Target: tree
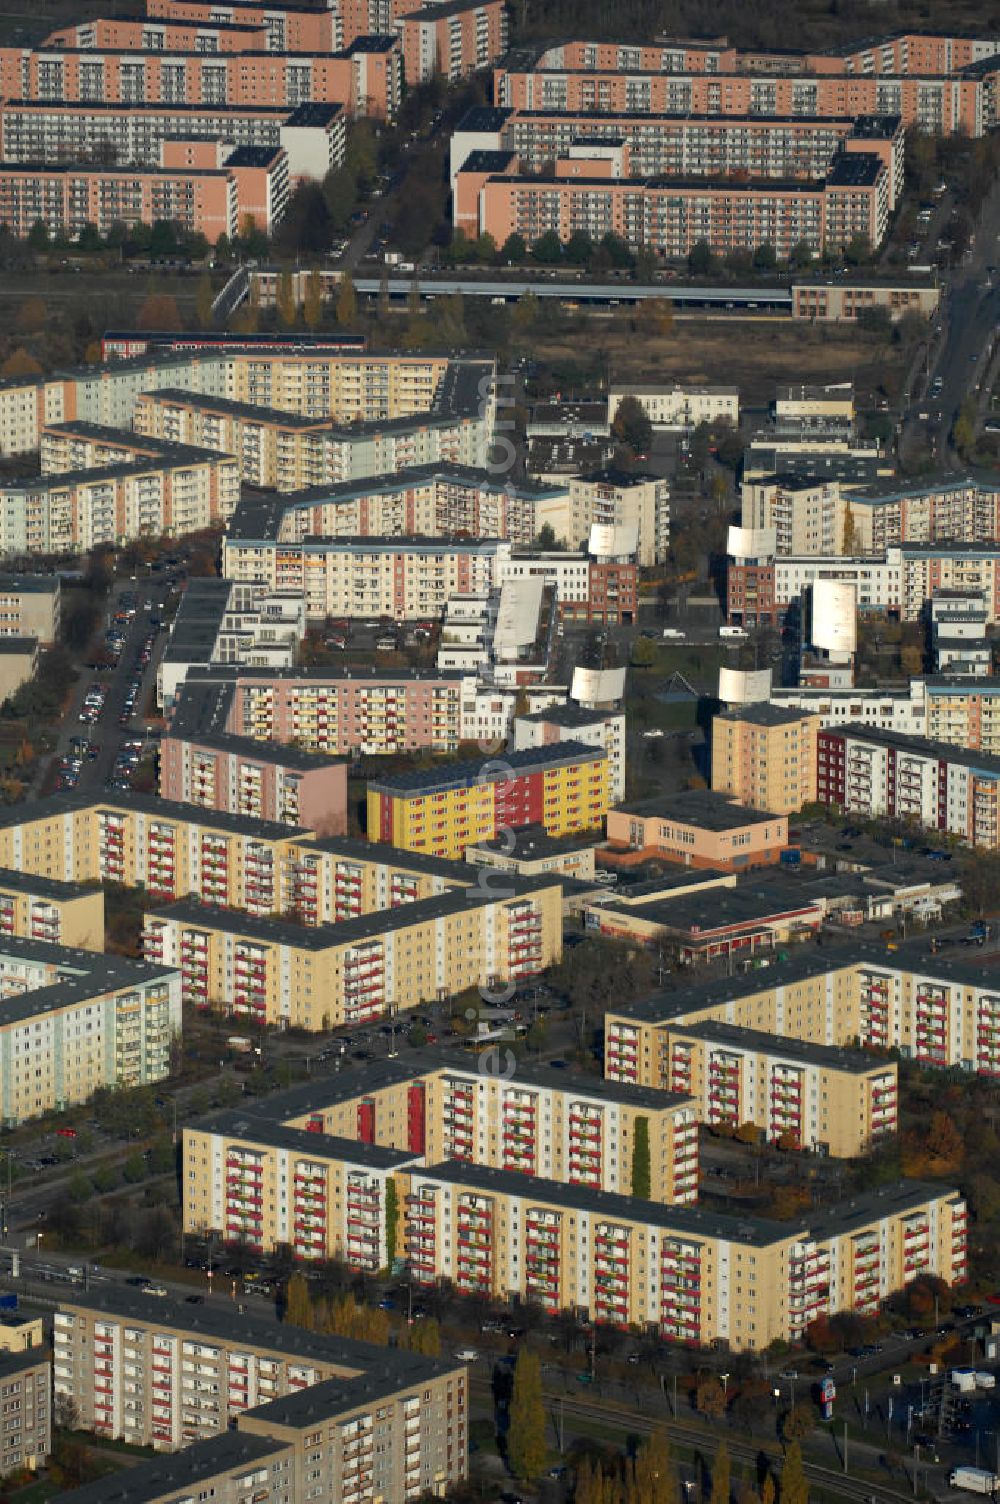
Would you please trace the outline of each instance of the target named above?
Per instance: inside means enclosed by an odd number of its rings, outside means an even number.
[[[357,316],[357,301],[353,281],[349,273],[345,272],[342,277],[338,287],[335,307],[338,324],[342,327],[347,327],[353,325]]]
[[[50,241],[48,226],[43,220],[37,219],[32,225],[28,235],[28,245],[33,250],[43,250],[48,248]]]
[[[86,222],[78,233],[77,244],[81,251],[91,253],[101,250],[103,245],[100,233],[96,225],[91,222]]]
[[[149,249],[151,256],[156,257],[172,256],[177,250],[176,228],[173,222],[165,219],[157,219],[152,226]]]
[[[656,661],[656,650],[652,641],[645,637],[639,636],[633,640],[630,656],[630,664],[634,667],[652,667]]]
[[[308,329],[315,330],[322,322],[323,307],[322,286],[319,272],[314,269],[308,275],[303,303],[303,319]]]
[[[541,264],[555,264],[562,260],[562,246],[558,234],[552,230],[548,230],[532,245],[532,258]]]
[[[715,260],[710,243],[704,238],[695,243],[688,255],[688,267],[691,274],[697,276],[707,276],[713,271]]]
[[[789,265],[794,269],[807,269],[811,266],[813,259],[813,251],[807,241],[801,239],[793,245],[789,254]]]
[[[845,506],[841,553],[846,557],[853,555],[858,547],[858,535],[853,510],[848,499]]]
[[[314,1325],[314,1313],[308,1284],[303,1274],[295,1272],[287,1283],[284,1319],[289,1324],[312,1330]]]
[[[652,425],[644,408],[637,398],[625,395],[620,401],[611,426],[612,435],[621,443],[627,445],[638,453],[648,453],[652,440]]]
[[[804,1472],[800,1444],[793,1440],[787,1447],[780,1477],[780,1494],[781,1504],[809,1504],[809,1488]]]
[[[93,1185],[90,1179],[78,1169],[69,1180],[67,1188],[67,1194],[74,1203],[81,1204],[89,1200],[93,1192]]]
[[[399,1209],[397,1189],[394,1177],[388,1176],[386,1182],[385,1213],[385,1258],[386,1268],[391,1271],[396,1255]]]
[[[753,254],[753,266],[756,271],[769,272],[775,270],[777,266],[777,256],[773,245],[768,242],[763,242],[755,250]]]
[[[772,1474],[769,1471],[765,1476],[761,1489],[761,1504],[775,1504],[775,1486]]]
[[[727,1442],[723,1439],[717,1448],[712,1468],[712,1483],[710,1499],[710,1504],[730,1504],[731,1475],[730,1457]]]
[[[707,1375],[699,1380],[695,1394],[695,1407],[699,1413],[710,1419],[721,1419],[725,1412],[726,1399],[722,1384],[715,1375]]]
[[[199,326],[204,329],[210,328],[213,321],[213,306],[214,297],[211,279],[207,272],[200,278],[196,294],[196,313]]]
[[[527,253],[527,247],[523,237],[515,232],[508,236],[500,252],[500,258],[502,262],[513,265],[520,264],[525,260]]]
[[[817,1412],[814,1406],[807,1402],[800,1402],[791,1408],[782,1418],[782,1436],[787,1441],[800,1441],[808,1437],[815,1428],[817,1421]]]
[[[141,1153],[135,1152],[126,1159],[123,1169],[123,1175],[128,1184],[137,1184],[146,1178],[147,1170],[146,1163]]]
[[[297,307],[293,280],[291,272],[286,269],[280,273],[276,293],[276,307],[279,320],[285,328],[291,328],[297,322]]]
[[[41,364],[22,347],[18,347],[9,355],[0,367],[0,376],[7,377],[31,377],[41,375],[42,371]]]
[[[850,240],[844,250],[844,258],[847,263],[855,266],[860,265],[869,260],[871,256],[871,245],[867,235],[858,232]]]
[[[571,235],[564,248],[564,257],[568,264],[579,266],[587,265],[593,254],[594,246],[589,236],[585,232],[577,230]]]
[[[656,1426],[637,1452],[634,1472],[635,1504],[677,1504],[679,1497],[679,1480],[671,1455],[669,1440],[663,1426]]]
[[[651,1162],[648,1117],[640,1116],[635,1119],[634,1127],[630,1194],[645,1201],[651,1197]]]
[[[547,1448],[545,1440],[545,1412],[542,1394],[541,1373],[538,1355],[526,1346],[520,1346],[515,1367],[509,1413],[509,1426],[507,1440],[507,1461],[514,1475],[525,1482],[538,1478],[544,1471],[547,1459]]]

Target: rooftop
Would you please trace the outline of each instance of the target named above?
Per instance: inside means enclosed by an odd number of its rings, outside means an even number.
[[[710,1044],[755,1051],[772,1059],[788,1059],[830,1071],[838,1071],[864,1076],[894,1068],[894,1062],[882,1060],[865,1050],[826,1046],[768,1032],[738,1027],[724,1022],[705,1021],[686,1025],[671,1026],[671,1035],[698,1039]]]
[[[762,702],[758,704],[744,706],[720,712],[718,718],[723,720],[743,722],[763,727],[774,727],[797,724],[815,715],[814,711],[789,708]]]
[[[740,805],[724,794],[709,790],[692,790],[672,795],[661,795],[646,799],[626,802],[619,807],[622,812],[663,818],[715,832],[740,829],[748,825],[757,825],[780,821],[786,817],[756,810]]]
[[[226,1431],[207,1440],[196,1442],[176,1452],[158,1454],[155,1458],[112,1471],[95,1481],[62,1494],[65,1504],[151,1504],[174,1492],[180,1497],[194,1494],[201,1484],[213,1485],[220,1475],[232,1470],[252,1468],[287,1450],[288,1442],[243,1431]]]
[[[807,1235],[820,1240],[922,1204],[958,1194],[948,1186],[904,1180],[843,1202],[836,1211],[785,1222],[749,1216],[729,1215],[694,1206],[668,1206],[582,1186],[572,1186],[538,1177],[455,1161],[449,1161],[427,1168],[426,1179],[450,1183],[461,1190],[532,1198],[533,1203],[549,1203],[590,1218],[624,1222],[642,1222],[685,1237],[718,1239],[760,1247],[796,1241]],[[420,1174],[414,1175],[414,1187],[419,1190]]]
[[[910,756],[963,766],[985,778],[1000,781],[1000,758],[967,750],[956,745],[869,727],[852,722],[844,725],[826,728],[818,734],[824,738],[841,737],[893,749],[901,756]],[[975,642],[968,642],[970,649],[975,646]]]
[[[511,776],[517,776],[548,768],[583,762],[592,762],[607,757],[604,749],[573,741],[563,741],[545,746],[504,753],[502,761],[485,758],[472,761],[451,763],[434,768],[388,774],[369,781],[368,791],[403,796],[471,787],[479,781],[504,782]]]
[[[59,576],[4,573],[0,573],[0,593],[53,594],[60,592],[60,581]]]

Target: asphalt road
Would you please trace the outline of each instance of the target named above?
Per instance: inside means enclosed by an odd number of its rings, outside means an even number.
[[[1000,316],[1000,287],[987,286],[986,267],[1000,264],[1000,184],[996,184],[985,203],[976,227],[974,244],[960,267],[952,274],[944,302],[945,337],[928,377],[926,390],[930,392],[935,376],[942,380],[940,395],[916,402],[908,415],[902,443],[922,423],[942,469],[953,470],[964,468],[950,441],[950,430],[965,398],[976,389],[988,366]],[[920,411],[930,414],[925,423],[919,417]]]
[[[165,575],[119,580],[109,593],[101,625],[102,635],[113,616],[123,593],[131,592],[136,596],[137,610],[129,625],[126,641],[117,665],[112,670],[94,671],[81,662],[79,678],[61,727],[54,757],[66,755],[72,736],[85,736],[100,747],[96,759],[84,761],[76,787],[79,792],[103,793],[123,741],[145,733],[146,724],[141,714],[155,683],[156,668],[169,636],[164,630],[158,633],[151,661],[144,671],[142,688],[136,703],[137,712],[125,726],[119,724],[127,687],[136,672],[134,665],[144,638],[150,631],[150,615],[161,615],[169,589]],[[79,716],[85,694],[95,681],[110,686],[99,720],[90,727],[80,721]],[[40,797],[45,774],[39,773],[29,793],[28,798]],[[151,602],[151,610],[144,609],[147,601]]]

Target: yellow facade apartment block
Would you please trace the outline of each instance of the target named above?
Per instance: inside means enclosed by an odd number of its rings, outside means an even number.
[[[559,960],[562,950],[562,887],[556,878],[516,880],[507,886],[509,896],[495,899],[485,888],[467,889],[322,926],[310,927],[236,913],[187,900],[147,915],[142,946],[147,959],[180,968],[185,999],[201,1007],[215,1007],[256,1022],[315,1030],[374,1019],[431,1000],[455,995],[470,987],[521,982]]]
[[[712,789],[732,796],[741,805],[775,814],[793,814],[816,798],[817,774],[816,741],[822,718],[815,713],[763,704],[720,713],[712,721]]]
[[[446,768],[387,775],[369,783],[367,793],[367,827],[370,837],[399,847],[453,860],[462,857],[468,847],[494,838],[501,829],[515,829],[528,824],[540,824],[552,838],[573,835],[601,826],[610,806],[611,772],[606,750],[572,740],[504,754],[503,758],[453,764]]]
[[[655,1331],[663,1338],[703,1344],[724,1341],[739,1350],[760,1350],[776,1340],[796,1340],[816,1316],[844,1310],[874,1313],[882,1300],[921,1273],[933,1273],[953,1285],[967,1278],[966,1207],[955,1190],[905,1181],[797,1223],[770,1222],[684,1207],[667,1207],[482,1167],[450,1163],[405,1172],[406,1245],[414,1277],[430,1284],[446,1278],[462,1293],[493,1300],[531,1300],[551,1311],[570,1309],[597,1321]]]
[[[85,888],[76,883],[68,883],[42,877],[25,875],[18,871],[0,870],[0,936],[17,936],[95,951],[104,950],[104,893],[99,887]]]

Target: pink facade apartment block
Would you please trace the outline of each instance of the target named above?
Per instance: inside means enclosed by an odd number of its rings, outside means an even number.
[[[306,827],[325,837],[347,833],[347,760],[305,754],[295,747],[276,747],[225,734],[167,735],[161,741],[160,797],[194,804],[202,807],[268,821]]]

